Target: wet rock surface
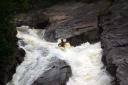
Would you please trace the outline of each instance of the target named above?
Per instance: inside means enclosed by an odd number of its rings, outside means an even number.
[[[96,9],[96,5],[94,4],[79,3],[71,2],[73,3],[68,3],[56,5],[50,8],[46,9],[46,11],[44,12],[49,18],[51,24],[46,31],[44,36],[47,41],[51,41],[53,42],[58,40],[56,39],[63,38],[68,38],[69,42],[71,40],[72,42],[72,39],[74,36],[85,35],[84,37],[90,38],[88,37],[91,36],[93,37],[92,40],[98,39],[99,36],[98,35],[97,17]],[[84,41],[83,42],[87,41],[87,39],[82,39],[82,37],[80,41],[79,37],[75,37],[76,41],[78,38],[80,42]]]
[[[43,10],[39,10],[35,11],[31,11],[27,13],[17,14],[15,17],[15,22],[14,22],[17,27],[19,27],[23,25],[30,26],[31,28],[34,27],[36,29],[44,29],[50,24],[49,21],[48,17],[45,15],[44,14],[42,11]]]
[[[128,1],[126,0],[118,0],[114,2],[112,6],[109,10],[107,14],[106,14],[100,18],[101,24],[102,29],[103,31],[101,35],[101,42],[103,50],[103,62],[104,62],[106,66],[108,71],[115,77],[114,84],[115,85],[128,85],[128,74],[127,76],[128,70],[128,38],[128,15],[127,17],[128,11]]]
[[[18,64],[22,63],[22,62],[24,59],[26,53],[25,52],[22,48],[18,48],[18,51],[16,53],[16,59]]]
[[[81,45],[81,44],[86,42],[95,43],[99,41],[100,39],[100,37],[99,30],[94,30],[84,33],[82,33],[82,34],[71,37],[67,38],[67,41],[71,43],[70,44],[73,46],[76,46]]]
[[[71,78],[72,73],[71,68],[66,62],[55,57],[51,59],[51,62],[48,67],[48,70],[43,73],[32,85],[66,85],[66,83],[69,79],[70,76]]]

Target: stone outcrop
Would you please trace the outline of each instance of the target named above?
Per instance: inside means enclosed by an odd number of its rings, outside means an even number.
[[[73,42],[73,39],[71,39],[75,36],[80,36],[80,34],[83,38],[79,39],[79,37],[76,37],[74,38],[82,43],[88,40],[84,38],[89,38],[90,40],[94,41],[99,39],[98,32],[97,20],[96,5],[94,4],[89,4],[77,2],[78,3],[74,2],[70,2],[70,3],[61,4],[53,6],[45,10],[47,11],[43,12],[48,16],[51,24],[50,25],[47,29],[44,36],[47,41],[55,41],[60,38],[69,38],[67,39],[71,42]],[[80,42],[75,41],[78,43]],[[91,35],[91,39],[90,38]]]
[[[23,59],[24,61],[25,52],[22,48],[18,48],[18,51],[16,53],[16,60],[18,64],[22,63]]]
[[[70,76],[71,78],[72,72],[70,66],[64,61],[59,59],[55,57],[54,56],[51,60],[51,62],[48,66],[48,70],[43,73],[32,85],[66,85],[66,83],[69,79]]]
[[[25,13],[17,14],[14,19],[15,22],[13,23],[18,27],[19,27],[23,25],[30,26],[32,28],[33,26],[36,30],[36,28],[39,29],[44,29],[50,24],[49,21],[48,17],[45,15],[44,16],[43,10],[40,10],[36,11],[31,11],[27,13]]]
[[[103,61],[105,64],[107,68],[107,69],[110,73],[115,79],[113,85],[128,85],[128,74],[127,76],[128,70],[128,15],[127,17],[128,11],[128,1],[126,0],[115,0],[115,1],[112,6],[108,9],[108,12],[104,15],[100,17],[100,24],[102,32],[101,37],[101,42],[103,50]]]

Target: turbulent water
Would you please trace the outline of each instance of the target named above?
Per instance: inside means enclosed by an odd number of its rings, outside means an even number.
[[[43,39],[43,35],[44,31],[35,29],[26,29],[29,27],[25,26],[21,26],[23,27],[17,28],[18,32],[17,37],[21,39],[18,44],[22,48],[26,51],[26,55],[24,60],[22,64],[17,67],[16,72],[13,77],[12,81],[11,81],[6,85],[31,85],[43,72],[47,70],[47,68],[46,68],[49,63],[51,58],[54,56],[56,56],[61,59],[66,61],[71,67],[72,71],[72,76],[67,83],[67,85],[112,85],[110,84],[111,80],[111,78],[106,72],[104,68],[103,70],[103,63],[101,62],[102,52],[102,51],[100,43],[101,42],[93,44],[88,43],[88,42],[76,47],[73,47],[67,48],[63,50],[58,47],[57,43],[53,43],[47,42],[44,40]]]

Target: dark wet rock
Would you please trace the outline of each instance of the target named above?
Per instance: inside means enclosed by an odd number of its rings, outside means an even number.
[[[24,46],[28,44],[24,42],[23,39],[18,39],[18,43],[20,46]]]
[[[94,42],[96,38],[97,40],[98,34],[97,35],[98,31],[97,20],[96,5],[94,4],[90,4],[80,3],[70,2],[72,3],[68,3],[56,5],[50,8],[46,9],[45,14],[46,15],[49,17],[51,25],[50,25],[46,31],[44,36],[47,41],[51,41],[53,42],[57,40],[59,38],[67,38],[72,41],[73,38],[74,41],[74,37],[75,37],[76,41],[77,39],[81,42],[86,40],[86,38],[88,38],[90,39],[91,36],[91,38]],[[80,35],[85,35],[85,38],[80,40],[79,37],[76,37],[75,36],[82,36]],[[71,39],[69,39],[70,37]]]
[[[19,14],[16,16],[15,17],[15,23],[17,27],[19,27],[23,25],[25,25],[39,29],[45,29],[50,23],[48,17],[45,15],[44,15],[42,11],[38,10],[39,11],[33,11],[26,13]]]
[[[71,42],[69,43],[73,46],[76,46],[81,45],[81,44],[86,42],[95,43],[99,41],[100,39],[100,37],[99,30],[91,30],[93,31],[89,31],[85,33],[83,33],[79,35],[74,36],[66,39],[68,40],[66,41]]]
[[[43,73],[32,85],[66,85],[66,83],[69,79],[70,76],[71,78],[72,72],[70,66],[64,61],[54,57],[54,58],[51,59],[51,62],[48,67],[48,70]]]
[[[25,52],[22,48],[18,48],[16,55],[16,59],[19,65],[22,61],[23,61],[26,53]]]
[[[114,82],[116,83],[113,85],[128,85],[128,74],[127,76],[128,70],[128,14],[128,1],[126,0],[115,0],[115,1],[112,6],[111,6],[106,14],[100,17],[100,25],[103,31],[101,35],[101,42],[103,50],[103,61],[105,64],[107,68],[107,69],[115,79]]]
[[[6,77],[9,79],[7,81],[11,80],[13,76],[13,75],[16,71],[16,68],[18,64],[17,62],[15,63],[13,63],[15,64],[11,66],[11,64],[8,68],[9,72],[5,75],[8,75]]]

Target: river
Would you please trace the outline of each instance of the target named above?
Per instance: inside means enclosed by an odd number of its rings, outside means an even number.
[[[43,35],[45,31],[46,30],[36,29],[27,29],[30,27],[26,26],[24,26],[17,28],[17,30],[18,32],[17,37],[21,39],[19,40],[18,45],[25,50],[26,54],[26,55],[23,62],[17,67],[16,72],[13,76],[13,79],[6,85],[31,85],[41,74],[47,70],[47,65],[49,64],[50,60],[53,56],[55,56],[62,60],[66,61],[71,67],[72,71],[72,75],[67,83],[67,85],[111,85],[111,81],[112,79],[108,73],[107,73],[105,68],[103,68],[103,64],[101,60],[102,54],[101,44],[100,42],[93,44],[87,43],[89,42],[84,43],[79,46],[73,47],[73,46],[66,48],[62,50],[62,49],[58,47],[58,43],[57,42],[55,43],[48,42],[43,39]]]

